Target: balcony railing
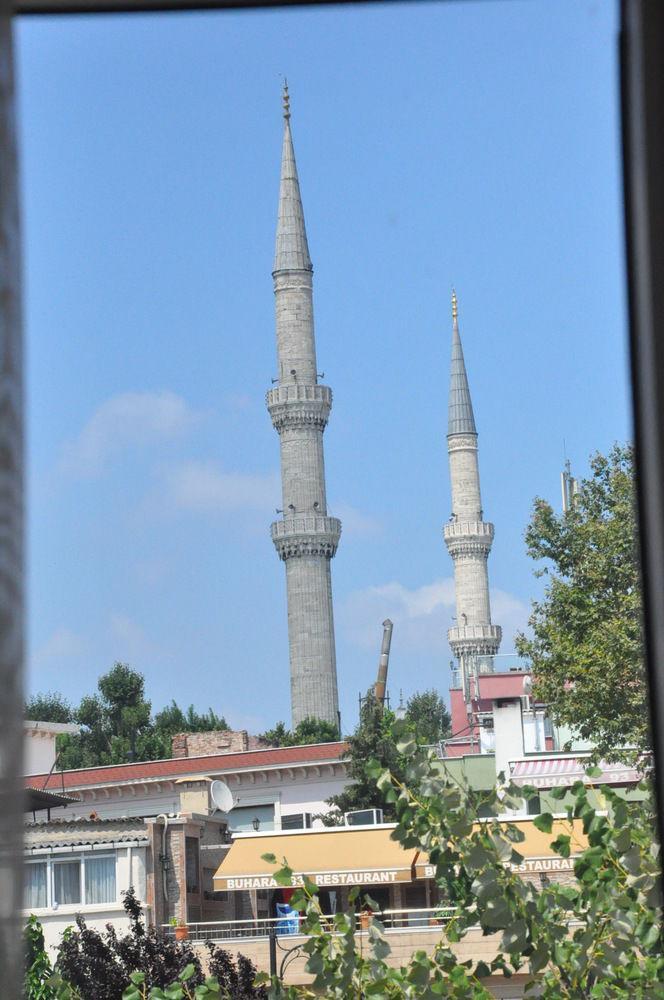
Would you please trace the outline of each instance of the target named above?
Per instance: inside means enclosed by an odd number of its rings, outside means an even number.
[[[193,942],[218,941],[232,941],[246,939],[267,939],[274,928],[278,936],[288,936],[300,934],[300,929],[305,918],[301,916],[290,915],[278,917],[264,917],[236,920],[199,922],[188,924],[189,940]],[[373,916],[381,922],[387,931],[396,932],[429,930],[438,926],[442,926],[451,920],[457,911],[455,907],[440,906],[427,908],[389,909],[369,915],[358,912],[355,916],[357,932],[367,929],[367,920]],[[174,937],[174,928],[167,923],[161,927],[164,936]],[[330,931],[334,929],[333,916],[327,916],[322,919],[328,922]]]

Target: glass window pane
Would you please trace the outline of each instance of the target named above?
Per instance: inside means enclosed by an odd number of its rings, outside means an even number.
[[[112,902],[116,901],[116,882],[115,857],[104,857],[100,858],[85,858],[85,889],[86,903],[91,904]]]
[[[26,909],[35,909],[47,906],[47,866],[46,862],[26,864],[25,887],[25,900],[24,905]]]
[[[268,805],[259,805],[234,808],[228,818],[229,826],[232,832],[250,832],[257,828],[260,832],[274,829],[274,804]]]
[[[68,861],[66,862],[55,862],[53,866],[53,895],[54,901],[62,905],[81,903],[80,880],[80,861]]]

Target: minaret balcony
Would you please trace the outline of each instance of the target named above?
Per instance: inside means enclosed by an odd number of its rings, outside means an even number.
[[[294,557],[307,556],[323,556],[331,559],[336,553],[341,533],[341,521],[337,518],[319,515],[295,514],[275,522],[271,526],[271,536],[280,558],[284,560]]]
[[[332,403],[332,391],[329,387],[318,384],[289,383],[269,390],[266,395],[266,404],[275,428],[278,432],[287,427],[310,426],[323,430],[327,423]]]
[[[480,521],[467,521],[452,521],[445,525],[443,531],[445,542],[452,558],[467,556],[480,556],[486,558],[491,548],[494,537],[494,527],[492,523]]]
[[[502,638],[502,629],[499,625],[487,624],[475,624],[473,625],[451,627],[448,631],[448,640],[455,656],[459,656],[471,654],[482,655],[496,655]]]

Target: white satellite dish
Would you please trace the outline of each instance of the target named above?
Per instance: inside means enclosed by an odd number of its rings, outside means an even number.
[[[225,813],[229,813],[235,804],[231,790],[222,780],[213,780],[210,786],[210,796],[213,803],[218,810]]]

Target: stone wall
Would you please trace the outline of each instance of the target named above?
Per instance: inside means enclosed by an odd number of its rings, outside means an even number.
[[[172,758],[178,758],[235,753],[268,748],[273,745],[260,737],[249,735],[247,731],[219,730],[206,732],[189,733],[185,732],[176,734],[172,738]]]

